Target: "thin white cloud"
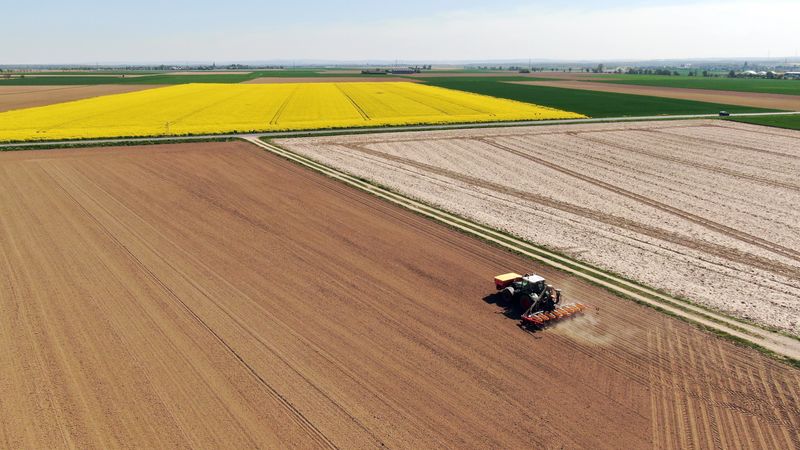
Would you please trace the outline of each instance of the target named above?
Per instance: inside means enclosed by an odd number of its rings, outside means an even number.
[[[265,50],[285,56],[292,54],[307,57],[360,58],[454,59],[521,58],[527,57],[563,59],[667,58],[739,56],[793,55],[800,42],[797,37],[800,1],[747,2],[743,1],[715,1],[703,3],[602,9],[551,9],[529,8],[500,12],[462,12],[417,20],[354,25],[345,28],[329,27],[312,30],[289,30],[287,53],[279,47],[267,46]],[[296,48],[291,41],[303,44]]]
[[[58,43],[48,42],[31,48],[22,41],[5,49],[9,54],[0,56],[7,62],[152,61],[310,59],[360,60],[368,59],[461,60],[530,58],[567,59],[641,59],[752,56],[793,56],[800,46],[797,36],[800,0],[738,1],[711,0],[690,3],[598,8],[539,6],[505,10],[462,11],[407,20],[388,20],[366,23],[333,23],[311,27],[265,21],[263,29],[230,26],[218,30],[205,28],[190,31],[148,30],[148,34],[112,36],[101,39],[89,34],[65,35]]]

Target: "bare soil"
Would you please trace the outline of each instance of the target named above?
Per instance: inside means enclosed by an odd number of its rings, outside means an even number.
[[[10,448],[103,447],[164,447],[521,448],[800,448],[800,374],[795,370],[577,280],[476,241],[242,143],[214,143],[0,154],[0,257],[4,258],[0,291],[0,445]],[[567,298],[591,303],[588,315],[535,334],[524,333],[493,304],[482,301],[496,272],[536,270],[564,289]]]
[[[89,85],[73,86],[0,86],[0,112],[17,109],[48,105],[70,101],[105,95],[137,91],[156,87],[148,85]]]
[[[745,106],[792,111],[800,111],[800,96],[776,94],[684,88],[644,86],[574,80],[567,81],[520,81],[508,82],[514,84],[533,85],[585,90],[619,93],[651,96],[690,100],[714,103]]]
[[[609,124],[591,124],[324,137],[277,141],[287,148],[479,222],[498,228],[622,275],[725,312],[800,335],[800,197],[800,132],[717,121],[671,121]]]
[[[419,82],[419,80],[400,77],[380,76],[365,76],[363,77],[265,77],[257,78],[243,82],[242,84],[262,84],[285,83],[309,83],[332,82]]]

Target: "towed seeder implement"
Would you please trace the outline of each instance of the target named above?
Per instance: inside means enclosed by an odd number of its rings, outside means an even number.
[[[521,326],[527,327],[540,328],[550,323],[573,316],[580,313],[586,309],[586,305],[579,303],[561,305],[561,291],[546,283],[543,277],[532,274],[521,275],[514,273],[507,273],[495,277],[495,285],[499,298],[498,303],[521,311]]]

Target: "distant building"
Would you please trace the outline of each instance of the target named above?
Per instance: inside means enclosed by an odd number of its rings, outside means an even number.
[[[800,72],[787,72],[782,76],[786,79],[800,79]]]

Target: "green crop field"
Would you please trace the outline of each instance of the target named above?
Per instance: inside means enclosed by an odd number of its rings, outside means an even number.
[[[253,78],[249,73],[232,73],[230,74],[209,74],[187,75],[168,75],[166,74],[123,79],[125,84],[175,84],[198,83],[239,83]]]
[[[111,84],[121,84],[128,83],[139,78],[122,78],[118,76],[60,76],[56,75],[52,76],[43,76],[18,78],[4,79],[0,76],[0,86],[12,86],[65,85],[88,85]],[[140,78],[151,78],[149,76]]]
[[[0,86],[74,85],[128,84],[174,84],[197,83],[238,83],[250,79],[249,75],[245,74],[199,75],[175,75],[158,74],[136,77],[102,76],[46,76],[4,79],[0,78]]]
[[[145,75],[165,73],[165,71],[130,70],[107,70],[85,71],[4,71],[0,70],[0,76],[9,74],[16,77],[22,75],[28,76],[32,75],[39,76],[76,76],[87,75],[100,76],[123,75]]]
[[[733,78],[720,77],[716,78],[710,77],[667,76],[649,75],[616,75],[612,77],[598,77],[592,81],[621,84],[632,84],[636,85],[704,89],[777,94],[800,95],[800,80],[761,79]]]
[[[789,129],[800,130],[800,115],[783,115],[779,116],[766,116],[744,117],[736,117],[728,119],[734,121],[753,124]]]
[[[149,75],[133,77],[121,77],[99,72],[93,76],[83,76],[71,74],[52,75],[20,78],[3,79],[0,74],[0,86],[7,85],[85,85],[108,84],[174,84],[197,83],[238,83],[261,77],[296,77],[307,78],[346,77],[361,77],[368,76],[383,77],[387,75],[363,75],[359,73],[348,74],[326,73],[321,73],[317,70],[263,70],[265,71],[241,72],[234,72],[223,74],[204,74],[200,72],[190,75],[172,75],[162,72]]]
[[[741,106],[727,105],[656,97],[538,86],[511,84],[503,81],[529,80],[529,78],[511,77],[496,77],[492,78],[474,77],[455,77],[451,78],[435,78],[427,79],[427,84],[537,104],[579,113],[594,117],[648,116],[684,114],[713,114],[723,110],[736,113],[747,112],[764,112],[770,110]]]

